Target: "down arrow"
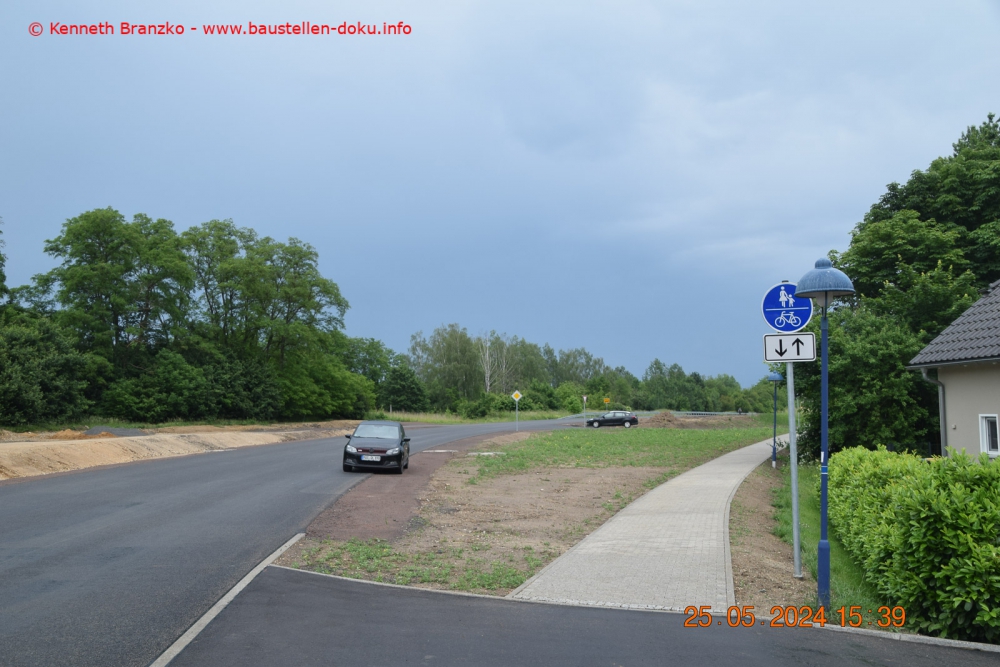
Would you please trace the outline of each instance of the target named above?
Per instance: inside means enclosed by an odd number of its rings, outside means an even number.
[[[784,355],[788,350],[784,348],[783,344],[783,340],[779,338],[779,342],[776,351],[779,356],[784,356]]]

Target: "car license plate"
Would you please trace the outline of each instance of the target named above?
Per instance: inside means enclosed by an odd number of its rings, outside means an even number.
[[[362,461],[373,461],[377,462],[381,460],[381,456],[375,455],[362,455],[361,458]]]

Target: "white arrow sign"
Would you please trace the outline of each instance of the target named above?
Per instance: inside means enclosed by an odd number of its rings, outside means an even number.
[[[815,335],[809,331],[805,333],[781,334],[770,334],[764,335],[764,362],[782,362],[815,361],[816,355]]]

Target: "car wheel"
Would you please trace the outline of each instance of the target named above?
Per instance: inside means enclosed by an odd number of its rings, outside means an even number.
[[[629,428],[632,426],[631,422],[627,421],[624,422],[624,426],[625,428]]]
[[[599,428],[600,426],[600,422],[596,421],[595,420],[592,424],[592,427],[595,428]]]
[[[349,465],[345,463],[344,465],[343,463],[343,471],[346,472],[352,472],[354,471],[354,467]]]
[[[404,469],[408,469],[409,464],[408,457],[404,466]]]
[[[403,474],[405,468],[404,467],[402,459],[400,461],[400,465],[395,469],[395,473],[400,475]]]

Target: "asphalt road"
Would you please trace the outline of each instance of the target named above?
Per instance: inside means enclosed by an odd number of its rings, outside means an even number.
[[[684,628],[682,614],[549,605],[380,586],[269,566],[171,663],[171,667],[218,667],[367,665],[590,666],[614,667],[643,665],[695,667],[784,667],[788,666],[849,667],[892,665],[911,667],[974,667],[998,665],[998,654],[911,643],[823,629],[729,628],[727,624],[706,628]]]
[[[0,483],[0,664],[6,666],[39,665],[145,666],[150,663],[260,561],[305,527],[329,503],[367,475],[341,471],[342,438],[253,447],[199,455],[157,460]],[[410,428],[411,453],[485,433],[512,430],[512,423]],[[522,431],[565,427],[566,422],[521,422]]]

